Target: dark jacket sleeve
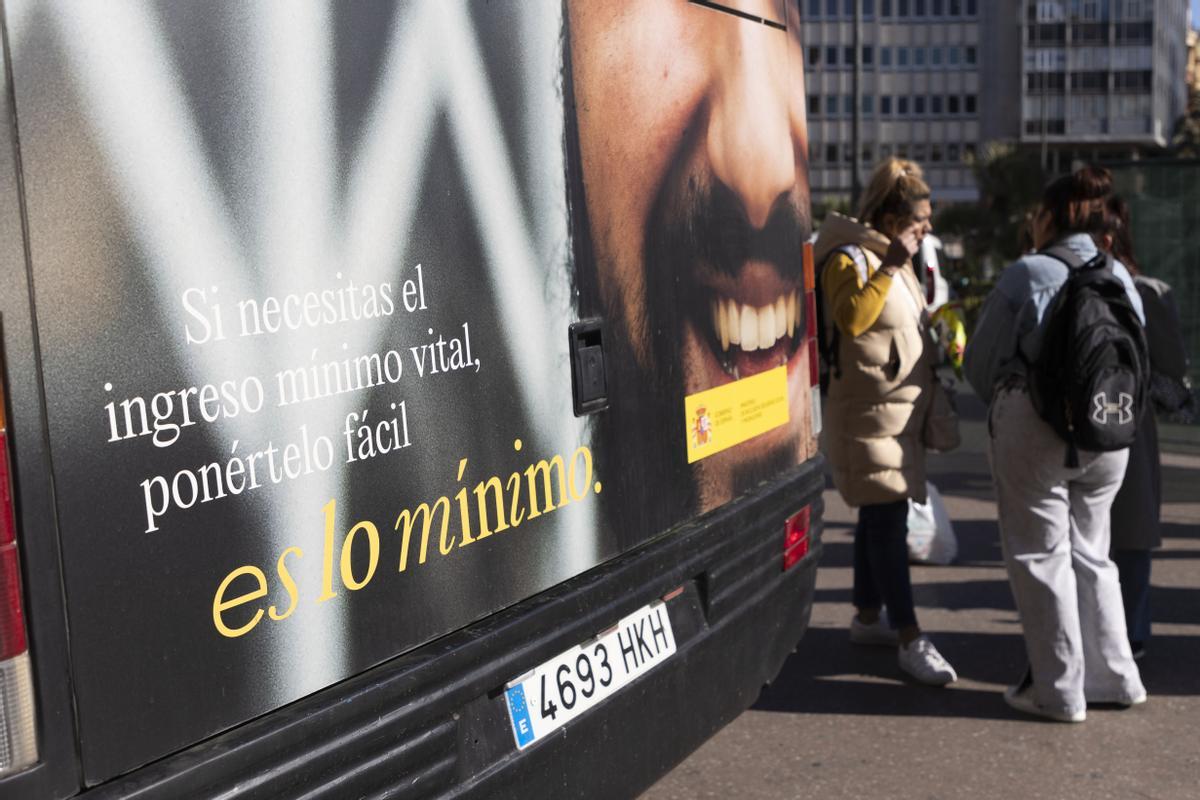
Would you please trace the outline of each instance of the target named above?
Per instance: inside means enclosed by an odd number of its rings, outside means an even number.
[[[1153,370],[1181,382],[1188,373],[1188,357],[1178,310],[1170,287],[1160,281],[1151,282],[1139,280],[1138,287],[1146,314],[1146,331]]]

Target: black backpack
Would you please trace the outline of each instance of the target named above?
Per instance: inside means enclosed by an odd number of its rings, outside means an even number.
[[[1144,330],[1122,282],[1113,273],[1111,255],[1101,252],[1086,263],[1065,246],[1056,246],[1041,252],[1066,264],[1070,271],[1068,279],[1047,308],[1042,351],[1030,370],[1029,388],[1034,407],[1068,445],[1066,467],[1078,467],[1078,450],[1113,451],[1129,447],[1136,437],[1139,422],[1147,406],[1149,377],[1149,354]]]

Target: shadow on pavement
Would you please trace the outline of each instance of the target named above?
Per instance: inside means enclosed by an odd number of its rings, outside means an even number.
[[[1147,646],[1147,654],[1138,663],[1143,682],[1151,696],[1160,695],[1191,696],[1200,695],[1200,678],[1195,668],[1181,668],[1181,665],[1194,665],[1200,662],[1200,637],[1184,635],[1154,635]]]
[[[976,580],[965,581],[933,582],[926,580],[913,584],[913,600],[918,607],[937,608],[955,611],[975,609],[1015,610],[1007,580]],[[852,600],[852,590],[848,589],[817,589],[814,598],[816,602],[851,604]]]
[[[1177,523],[1163,523],[1160,525],[1162,538],[1183,539],[1200,539],[1200,526]],[[1155,552],[1155,558],[1161,556],[1162,552]]]
[[[800,643],[798,652],[789,659],[774,682],[764,689],[752,709],[769,712],[1011,719],[1015,716],[1004,704],[999,691],[970,688],[941,689],[912,683],[897,667],[895,649],[850,645],[845,628],[811,628]],[[965,680],[1005,685],[1018,679],[1025,662],[1024,648],[1019,635],[962,633],[937,635],[937,644]]]

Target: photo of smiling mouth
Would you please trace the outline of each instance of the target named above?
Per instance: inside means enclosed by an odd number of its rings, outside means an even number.
[[[720,292],[713,292],[709,300],[709,319],[707,339],[720,366],[727,375],[735,380],[787,364],[798,350],[802,331],[803,299],[798,288],[785,289],[771,301],[761,305],[743,302]]]

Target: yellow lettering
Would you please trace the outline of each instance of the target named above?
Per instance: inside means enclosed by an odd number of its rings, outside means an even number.
[[[485,482],[476,485],[474,489],[479,513],[479,532],[477,538],[481,539],[491,535],[492,531],[489,526],[487,503],[485,499],[489,489],[492,490],[495,509],[498,522],[495,532],[501,532],[509,528],[504,516],[503,486],[499,478],[493,476]]]
[[[414,512],[407,509],[402,510],[397,518],[394,529],[398,531],[403,523],[403,528],[399,566],[398,572],[402,572],[406,570],[412,530],[415,526],[417,517],[423,514],[421,544],[419,561],[422,565],[426,561],[428,541],[434,515],[439,509],[442,513],[440,537],[443,541],[448,528],[450,508],[449,500],[444,496],[437,499],[432,508],[426,503],[421,503]]]
[[[223,613],[228,610],[260,598],[267,594],[267,584],[265,575],[261,569],[255,566],[247,565],[230,572],[220,584],[215,594],[212,611],[214,624],[222,635],[231,638],[240,637],[254,628],[264,614],[263,609],[259,608],[248,623],[235,629],[224,624]],[[256,580],[258,586],[255,590],[227,600],[224,596],[231,583],[241,575],[252,575]]]
[[[286,549],[280,556],[277,563],[277,572],[289,597],[289,604],[286,610],[282,614],[278,613],[275,605],[270,606],[268,612],[270,619],[278,621],[286,618],[293,613],[297,604],[298,595],[297,586],[284,561],[288,555],[294,552],[297,558],[302,557],[302,550],[298,547],[293,546]]]
[[[569,484],[571,496],[574,501],[580,501],[587,495],[592,479],[593,464],[590,450],[585,446],[580,446],[572,456],[569,478]],[[585,467],[585,473],[582,492],[576,493],[576,467],[578,460],[582,454]]]
[[[336,499],[330,499],[323,508],[325,520],[322,577],[322,594],[317,598],[317,602],[323,602],[337,596],[332,587],[333,556],[334,542],[334,531],[336,504]]]
[[[369,521],[360,521],[347,534],[342,546],[340,562],[341,577],[344,584],[350,591],[356,591],[367,585],[375,573],[379,556],[379,536],[376,526]],[[369,555],[366,576],[360,581],[355,579],[352,568],[353,543],[357,534],[360,530],[365,530],[368,538]]]
[[[518,527],[523,521],[526,514],[520,505],[520,494],[521,482],[519,473],[514,472],[510,476],[506,484],[506,488],[510,495],[510,522],[513,527]]]
[[[534,518],[543,513],[547,513],[568,503],[567,492],[566,469],[561,456],[555,455],[549,463],[544,460],[540,460],[526,469],[524,473],[527,479],[530,497],[529,508],[529,518]],[[539,473],[542,477],[542,483],[545,495],[545,505],[539,512],[538,503],[538,495],[535,477]],[[559,503],[554,503],[551,481],[551,466],[557,470]]]

